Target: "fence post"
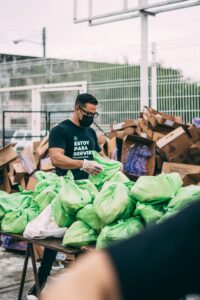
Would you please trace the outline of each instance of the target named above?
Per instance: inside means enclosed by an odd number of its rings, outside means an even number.
[[[156,53],[156,42],[152,43],[152,50],[151,55],[152,53],[152,58],[151,75],[151,92],[152,90],[151,99],[151,107],[155,109],[157,109],[157,70]]]
[[[140,111],[142,111],[144,106],[148,106],[149,104],[149,95],[148,76],[148,15],[143,12],[141,12],[141,35],[140,64]],[[148,0],[140,0],[140,6],[143,7],[143,6],[148,4]]]
[[[32,116],[32,133],[33,137],[34,135],[39,136],[41,131],[41,114],[39,113],[33,113]],[[32,89],[32,111],[40,111],[41,109],[41,100],[40,93],[38,93],[36,89]]]

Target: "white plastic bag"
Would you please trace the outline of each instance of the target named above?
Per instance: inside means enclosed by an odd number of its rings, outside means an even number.
[[[57,225],[51,212],[51,205],[48,205],[42,212],[40,215],[30,222],[27,225],[23,234],[24,238],[37,238],[41,239],[49,237],[53,237],[60,238],[64,236],[66,230],[67,229],[62,227],[62,228]]]

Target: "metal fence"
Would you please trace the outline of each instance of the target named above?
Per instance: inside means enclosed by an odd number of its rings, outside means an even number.
[[[138,46],[131,46],[125,48],[105,50],[106,52],[87,53],[88,56],[81,60],[79,54],[75,53],[68,60],[48,59],[41,59],[4,64],[0,64],[0,105],[1,111],[6,110],[30,110],[30,109],[50,111],[64,111],[73,110],[75,98],[80,89],[54,90],[42,93],[40,99],[40,107],[36,108],[34,103],[37,102],[37,98],[33,98],[35,86],[44,84],[49,85],[61,83],[87,82],[87,92],[95,95],[99,101],[99,109],[100,115],[98,123],[106,132],[109,128],[109,125],[114,122],[120,122],[126,119],[138,117],[140,108],[140,73],[139,56],[140,52]],[[187,122],[191,122],[193,117],[200,117],[200,37],[195,39],[175,41],[177,42],[158,43],[151,45],[149,56],[149,104],[165,112],[181,116]],[[2,117],[0,113],[0,127],[2,123]],[[27,86],[31,88],[28,90],[22,90]],[[12,90],[13,87],[18,87],[17,91]],[[67,117],[63,114],[63,118]]]

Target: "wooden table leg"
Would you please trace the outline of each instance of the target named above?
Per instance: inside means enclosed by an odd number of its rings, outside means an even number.
[[[36,263],[34,251],[32,242],[31,244],[30,242],[30,255],[32,263],[34,278],[36,286],[37,296],[38,298],[40,294],[40,288],[38,276]]]
[[[25,279],[26,275],[28,262],[30,253],[29,244],[28,242],[27,247],[26,254],[25,256],[23,269],[20,283],[20,287],[19,291],[18,300],[21,300],[22,298],[23,291]]]

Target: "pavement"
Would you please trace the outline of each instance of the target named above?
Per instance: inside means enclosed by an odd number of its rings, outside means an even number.
[[[23,266],[25,256],[25,252],[5,250],[4,248],[0,247],[0,300],[17,300],[18,298],[19,287],[20,283]],[[27,271],[26,278],[22,300],[26,300],[26,295],[30,288],[34,284],[34,279],[32,270],[31,259],[29,261]],[[58,271],[59,273],[60,269],[59,267],[56,271],[55,268],[51,272],[53,277]],[[40,263],[37,263],[38,268]]]
[[[18,298],[19,287],[23,265],[25,254],[24,252],[6,250],[0,247],[0,300],[17,300]],[[34,282],[32,269],[31,260],[29,260],[27,271],[26,278],[22,300],[26,300],[26,295],[28,291]],[[186,300],[200,300],[200,296],[188,296]],[[60,270],[60,268],[54,268],[51,273],[53,278]],[[39,267],[39,263],[37,263],[37,267]]]

